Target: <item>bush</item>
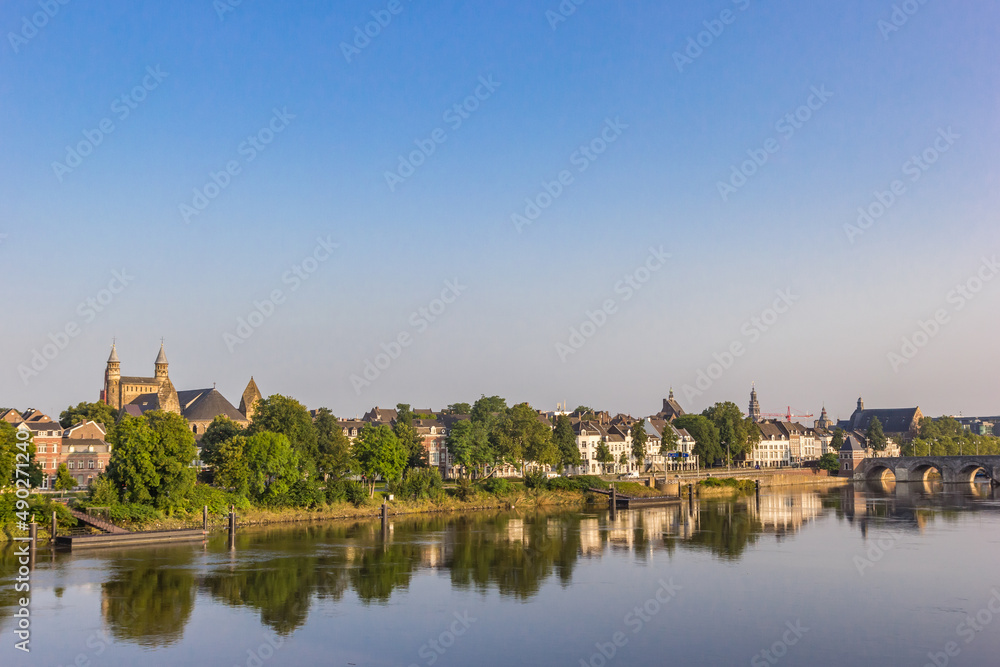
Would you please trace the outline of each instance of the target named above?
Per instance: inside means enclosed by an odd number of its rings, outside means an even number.
[[[527,489],[544,489],[548,480],[546,473],[541,470],[534,470],[527,473],[524,477],[524,484]]]
[[[507,479],[497,477],[493,477],[486,481],[483,487],[487,492],[498,497],[509,495],[514,492],[515,488]]]
[[[208,506],[210,514],[224,514],[228,513],[230,504],[228,494],[223,490],[202,484],[197,484],[192,490],[188,498],[187,505],[188,509],[193,513],[200,512],[203,506]]]
[[[314,480],[307,479],[305,480],[300,480],[293,484],[280,500],[281,504],[283,504],[294,507],[307,508],[313,508],[324,502],[325,496],[323,491]]]
[[[353,504],[358,508],[368,503],[369,499],[368,490],[364,484],[358,481],[348,480],[343,480],[328,484],[326,491],[326,499],[328,503],[347,502]]]
[[[828,452],[821,456],[818,462],[818,469],[834,472],[838,472],[840,465],[838,456],[832,452]]]
[[[116,524],[129,523],[137,523],[142,524],[149,523],[163,519],[164,515],[163,512],[147,505],[135,504],[121,504],[110,507],[106,515],[111,522]]]
[[[404,480],[387,483],[387,491],[402,498],[411,499],[440,499],[444,494],[443,481],[437,468],[410,468],[406,473]]]
[[[89,504],[93,506],[112,506],[120,503],[120,499],[118,491],[113,482],[103,475],[99,475],[93,482],[89,490]]]
[[[465,478],[460,478],[453,490],[453,495],[462,501],[467,501],[476,495],[476,489],[470,480]]]
[[[755,481],[750,479],[722,478],[711,477],[698,482],[699,486],[707,488],[717,488],[728,487],[744,493],[751,493],[755,491],[756,487]]]

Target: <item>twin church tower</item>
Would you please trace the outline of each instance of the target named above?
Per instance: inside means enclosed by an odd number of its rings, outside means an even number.
[[[179,414],[187,418],[196,434],[201,434],[216,416],[223,415],[245,425],[252,419],[257,401],[261,400],[262,396],[252,376],[237,409],[214,388],[177,391],[169,377],[169,364],[162,341],[161,347],[154,363],[154,373],[153,377],[121,376],[121,363],[114,343],[107,362],[101,400],[116,410],[137,416],[151,410],[160,410]]]

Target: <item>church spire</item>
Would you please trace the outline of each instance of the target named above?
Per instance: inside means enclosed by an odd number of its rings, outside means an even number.
[[[155,376],[158,378],[163,378],[168,377],[168,372],[169,364],[165,354],[164,344],[161,339],[161,347],[155,362]]]

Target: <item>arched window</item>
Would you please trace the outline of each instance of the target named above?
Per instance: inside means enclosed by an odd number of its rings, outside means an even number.
[[[196,434],[198,433],[197,425],[193,425],[192,430],[193,428],[193,433]]]

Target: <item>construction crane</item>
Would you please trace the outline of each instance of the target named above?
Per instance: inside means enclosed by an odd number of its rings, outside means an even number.
[[[777,413],[761,413],[761,418],[768,419],[783,419],[788,422],[801,419],[806,420],[812,419],[815,415],[811,414],[807,414],[797,415],[793,414],[789,405],[785,414]]]

